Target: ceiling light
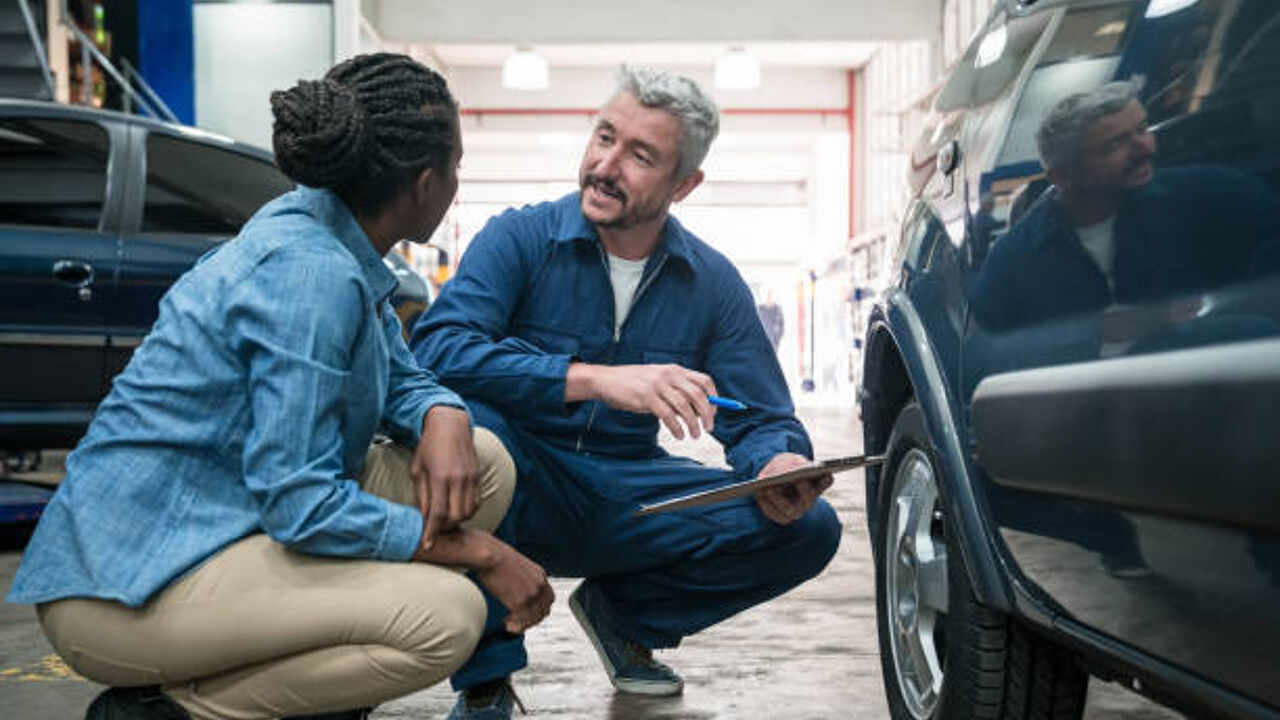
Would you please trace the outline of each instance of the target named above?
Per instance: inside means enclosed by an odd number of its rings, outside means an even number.
[[[1194,4],[1198,0],[1152,0],[1145,14],[1146,18],[1155,18],[1171,14],[1184,9]]]
[[[547,88],[549,84],[549,74],[547,62],[541,55],[529,48],[518,48],[506,56],[503,66],[501,83],[504,88],[520,90],[538,90]]]
[[[715,84],[717,88],[731,90],[757,88],[761,82],[761,72],[759,63],[754,56],[748,54],[743,48],[737,47],[731,49],[717,59],[715,66]]]

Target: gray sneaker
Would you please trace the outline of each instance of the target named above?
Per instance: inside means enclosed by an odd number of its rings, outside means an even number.
[[[598,591],[590,581],[584,581],[569,596],[569,606],[574,616],[586,633],[598,655],[613,685],[619,692],[651,696],[667,696],[679,694],[683,689],[683,679],[668,666],[653,659],[651,650],[619,634],[609,621]]]

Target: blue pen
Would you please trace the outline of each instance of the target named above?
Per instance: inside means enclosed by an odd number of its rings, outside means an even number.
[[[742,411],[749,409],[747,405],[736,400],[712,395],[706,396],[710,403],[717,407],[729,410]]]

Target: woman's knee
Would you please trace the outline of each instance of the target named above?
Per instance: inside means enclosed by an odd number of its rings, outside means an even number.
[[[449,672],[465,663],[472,653],[483,632],[487,613],[485,599],[477,586],[467,577],[459,573],[445,572],[434,578],[429,586],[413,594],[413,601],[420,604],[421,613],[407,613],[408,618],[417,615],[418,620],[409,623],[401,637],[389,639],[391,644],[415,656],[425,665],[449,667]]]

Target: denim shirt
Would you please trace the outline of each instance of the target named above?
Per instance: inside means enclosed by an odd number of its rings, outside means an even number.
[[[453,278],[414,329],[410,342],[416,358],[466,399],[486,403],[518,426],[570,451],[636,458],[661,457],[656,416],[615,409],[600,401],[565,403],[565,378],[571,360],[605,365],[674,364],[710,374],[720,393],[748,404],[746,412],[716,412],[713,435],[725,447],[726,459],[739,475],[754,476],[779,452],[812,456],[811,444],[794,411],[786,383],[745,282],[729,260],[668,216],[659,245],[648,258],[629,313],[619,329],[614,324],[615,302],[606,257],[593,224],[581,213],[579,194],[573,193],[555,201],[508,211],[490,220],[468,247]]]
[[[45,511],[25,553],[7,600],[23,603],[92,596],[138,607],[176,578],[242,537],[261,531],[297,550],[309,554],[405,561],[416,551],[424,527],[420,511],[364,493],[355,482],[373,434],[378,428],[413,447],[427,411],[437,403],[464,407],[460,399],[418,368],[405,345],[388,298],[397,282],[343,202],[330,192],[302,187],[263,206],[236,237],[209,254],[177,281],[162,300],[158,320],[101,405],[80,445],[68,456],[66,477]]]

